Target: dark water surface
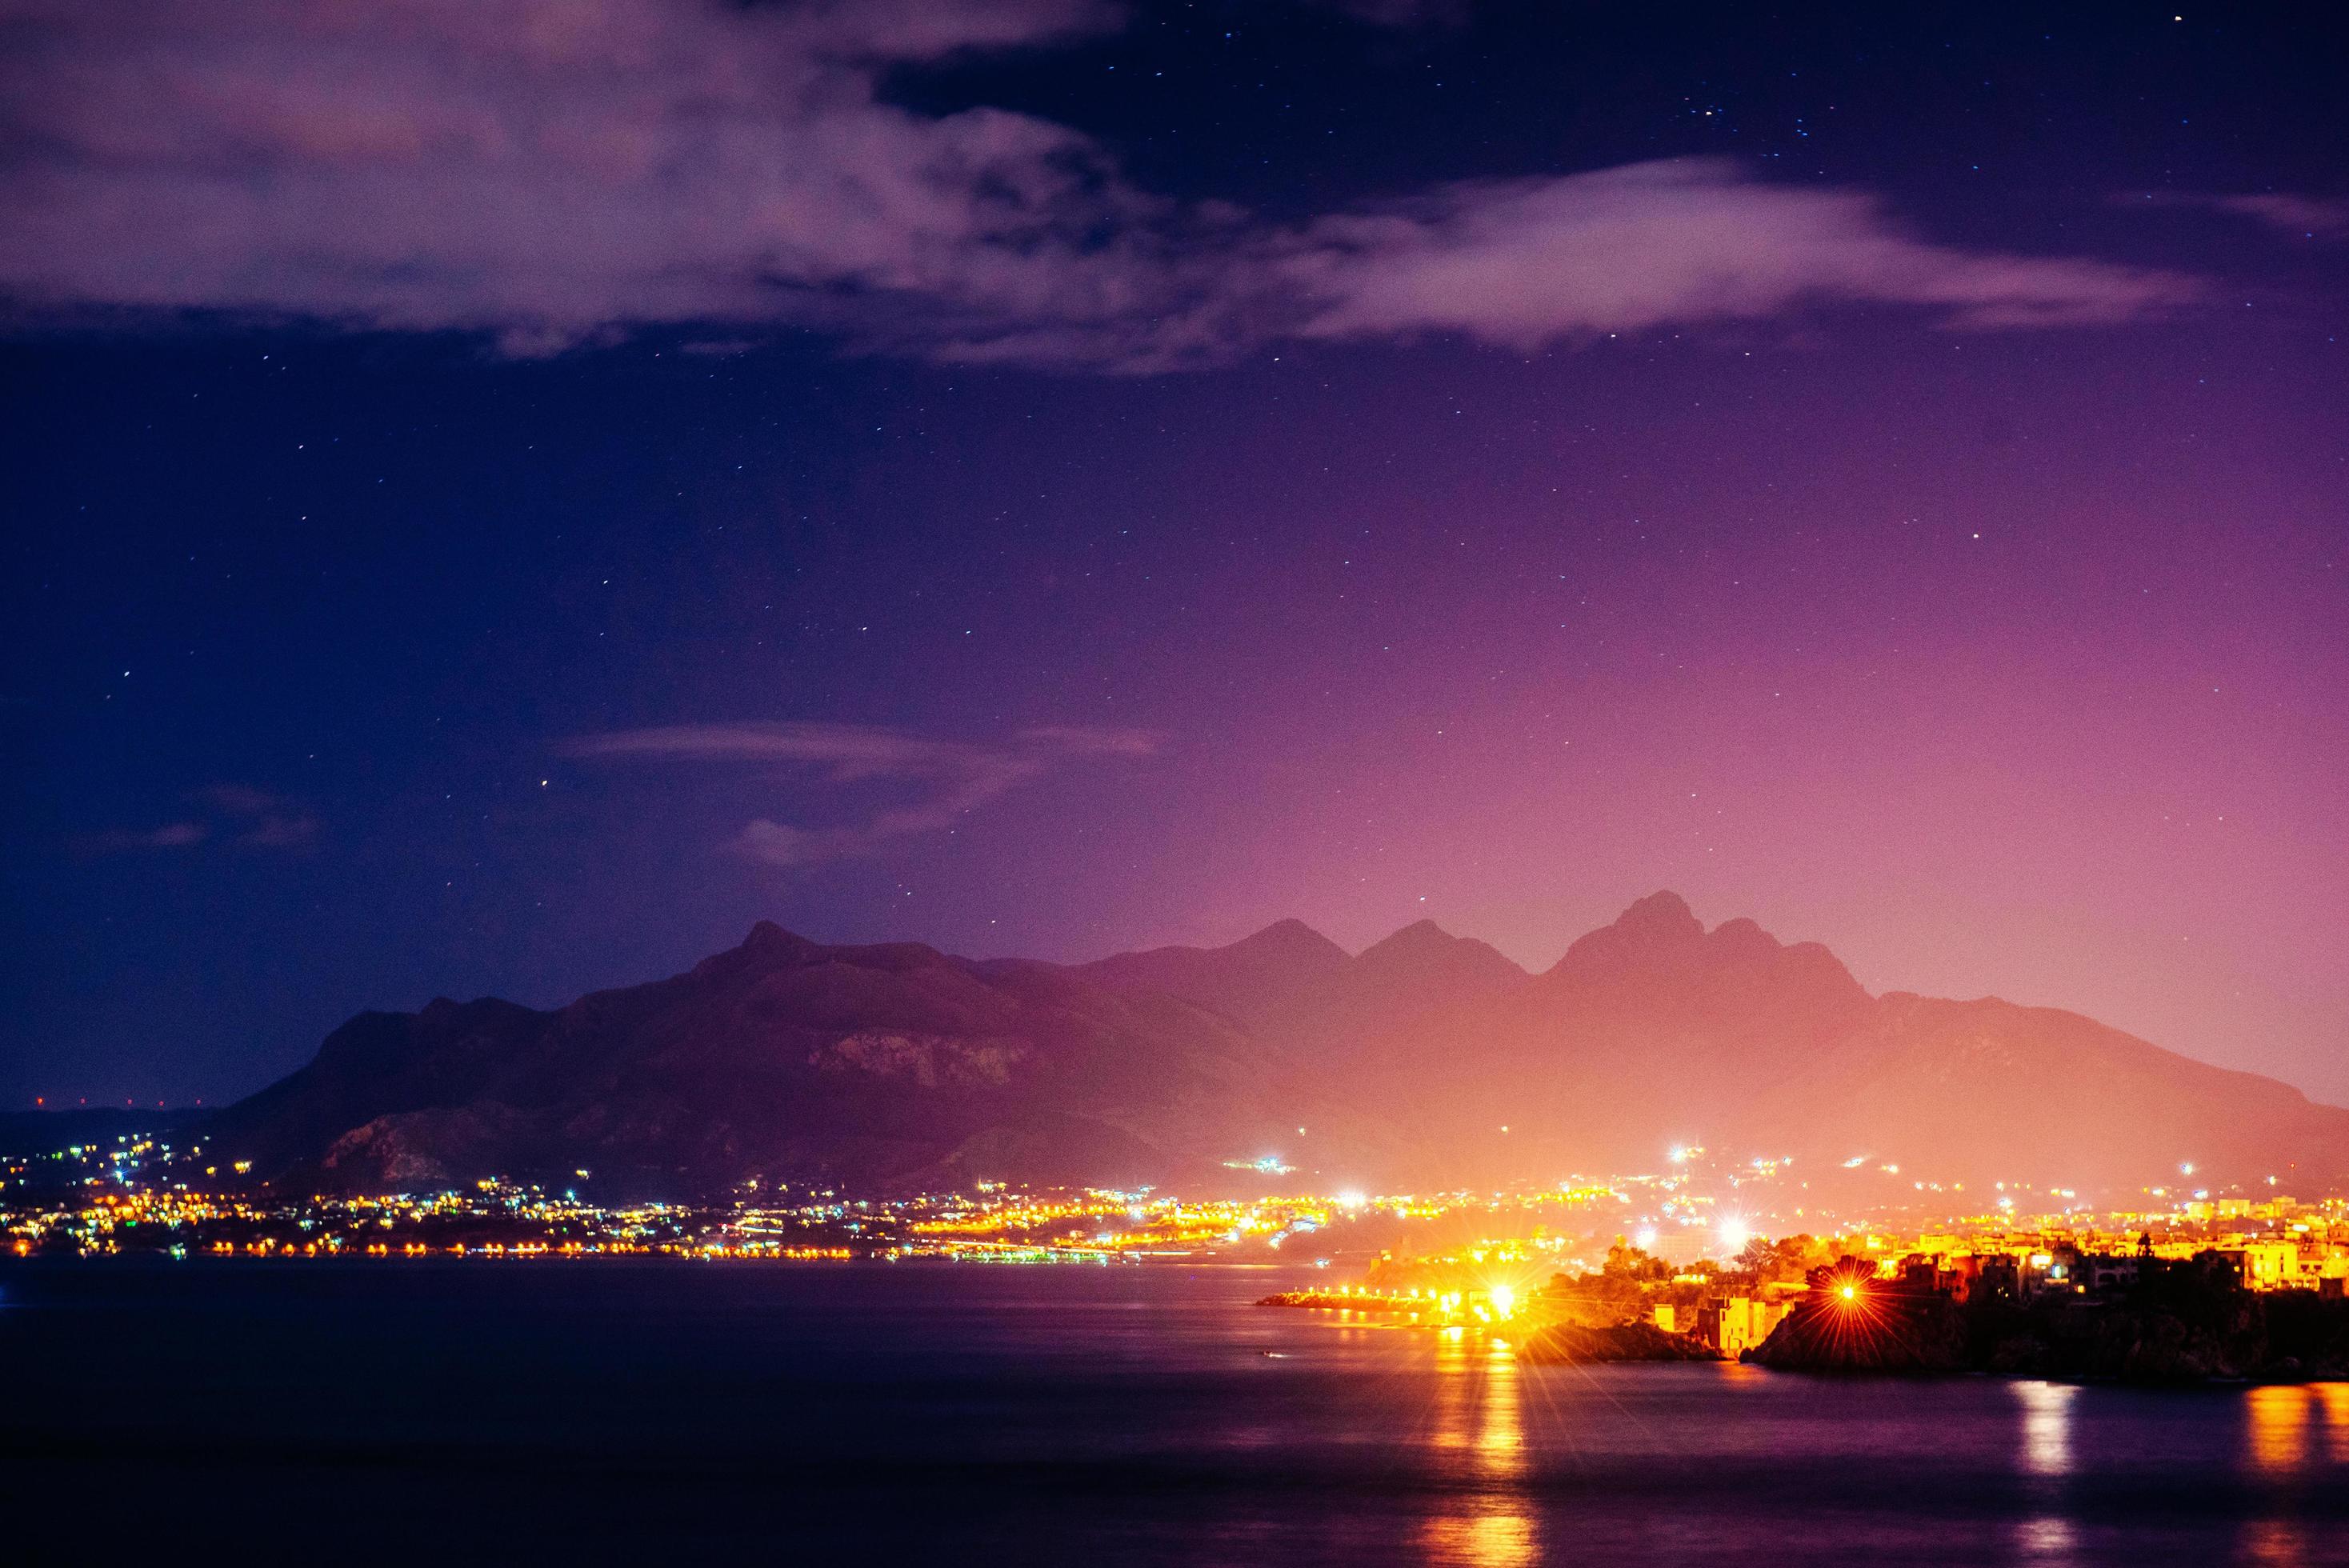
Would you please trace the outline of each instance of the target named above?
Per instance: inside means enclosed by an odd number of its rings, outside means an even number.
[[[1450,1563],[1859,1562],[2349,1563],[2349,1385],[2162,1392],[1993,1381],[1826,1381],[1726,1366],[1522,1366],[1503,1340],[1389,1328],[1248,1305],[1295,1276],[1251,1269],[543,1264],[64,1265],[0,1271],[0,1561],[112,1560],[288,1562],[778,1562]]]

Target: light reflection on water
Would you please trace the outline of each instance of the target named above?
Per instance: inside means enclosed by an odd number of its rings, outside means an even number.
[[[2166,1539],[2158,1525],[2134,1548],[2116,1548],[2110,1506],[2098,1497],[2129,1451],[2107,1449],[2114,1438],[2131,1442],[2142,1418],[2176,1418],[2166,1399],[2197,1399],[2199,1394],[2144,1394],[2035,1380],[2017,1380],[1982,1391],[2012,1401],[2016,1418],[2007,1462],[2021,1483],[2022,1508],[2010,1516],[2002,1555],[2018,1562],[2075,1563],[2111,1561],[2117,1549],[2147,1562],[2200,1561],[2287,1564],[2349,1562],[2349,1542],[2336,1533],[2338,1508],[2316,1506],[2313,1495],[2337,1484],[2341,1461],[2349,1458],[2349,1384],[2261,1387],[2240,1391],[2240,1427],[2230,1436],[2225,1417],[2208,1406],[2209,1460],[2224,1469],[2230,1461],[2257,1486],[2244,1512],[2191,1547]],[[1418,1524],[1416,1553],[1423,1560],[1473,1568],[1526,1568],[1578,1536],[1571,1523],[1588,1502],[1563,1503],[1556,1484],[1561,1453],[1573,1451],[1578,1439],[1557,1425],[1566,1411],[1551,1385],[1531,1380],[1557,1368],[1527,1368],[1502,1339],[1454,1332],[1433,1336],[1430,1359],[1436,1383],[1423,1448],[1439,1458],[1448,1489]],[[1810,1396],[1819,1386],[1733,1365],[1714,1369],[1723,1390],[1745,1388],[1760,1401],[1794,1388]],[[1856,1385],[1855,1404],[1903,1386]],[[1682,1431],[1662,1439],[1666,1449],[1690,1438]]]
[[[1497,1337],[1472,1342],[1455,1329],[1438,1337],[1435,1359],[1438,1386],[1430,1446],[1439,1449],[1464,1451],[1466,1465],[1456,1493],[1422,1527],[1422,1545],[1429,1560],[1476,1568],[1521,1568],[1540,1559],[1540,1542],[1536,1515],[1524,1483],[1526,1460],[1520,1367],[1513,1345]]]
[[[2324,1413],[2328,1459],[2334,1463],[2349,1463],[2349,1383],[2313,1384],[2309,1388]]]
[[[2310,1387],[2278,1385],[2255,1387],[2246,1392],[2246,1458],[2250,1469],[2271,1483],[2265,1496],[2269,1511],[2246,1521],[2239,1539],[2238,1560],[2251,1563],[2297,1564],[2306,1560],[2309,1545],[2303,1526],[2294,1515],[2294,1480],[2311,1458],[2313,1418],[2320,1402]]]
[[[2244,1390],[2240,1466],[2261,1484],[2259,1507],[2239,1526],[2235,1560],[2248,1563],[2295,1564],[2316,1560],[2316,1544],[2303,1513],[2303,1491],[2326,1466],[2349,1458],[2349,1383],[2263,1386]],[[2017,1553],[2025,1558],[2069,1559],[2082,1548],[2081,1533],[2064,1508],[2064,1480],[2081,1470],[2075,1428],[2079,1387],[2037,1381],[2018,1381],[2008,1386],[2022,1412],[2017,1457],[2033,1511],[2016,1522],[2013,1538]]]
[[[1514,1348],[1507,1341],[1493,1340],[1483,1358],[1483,1410],[1476,1447],[1488,1476],[1515,1479],[1523,1473],[1525,1437],[1520,1400],[1519,1373]]]
[[[370,1520],[378,1560],[443,1557],[450,1529],[530,1543],[511,1555],[539,1561],[758,1560],[772,1555],[772,1520],[789,1516],[800,1560],[1194,1568],[1195,1563],[1521,1568],[1549,1562],[1741,1568],[1815,1554],[1860,1563],[2349,1563],[2349,1385],[2151,1390],[1983,1379],[1818,1378],[1733,1365],[1564,1366],[1526,1360],[1504,1332],[1442,1333],[1257,1305],[1266,1276],[1222,1270],[793,1272],[753,1266],[679,1271],[60,1271],[9,1274],[0,1325],[0,1511],[10,1515],[0,1563],[86,1556],[86,1523],[60,1510],[60,1550],[40,1551],[45,1515],[4,1506],[12,1494],[119,1498],[122,1533],[187,1540],[194,1562],[249,1550],[240,1526],[210,1526],[224,1473],[269,1498],[295,1539]]]
[[[2258,1564],[2300,1565],[2309,1561],[2309,1545],[2305,1533],[2296,1521],[2282,1518],[2266,1518],[2247,1522],[2240,1542],[2239,1562]]]
[[[2062,1479],[2074,1471],[2073,1412],[2079,1390],[2073,1386],[2033,1380],[2017,1382],[2009,1386],[2023,1409],[2019,1466],[2029,1479],[2026,1490],[2035,1511],[2016,1524],[2016,1548],[2023,1557],[2067,1558],[2077,1548],[2077,1532],[2063,1510]]]
[[[2022,1461],[2027,1474],[2056,1478],[2069,1473],[2073,1468],[2071,1413],[2078,1390],[2075,1386],[2033,1380],[2012,1384],[2014,1395],[2023,1408]]]
[[[2254,1470],[2271,1475],[2290,1473],[2301,1468],[2310,1457],[2313,1413],[2317,1399],[2312,1388],[2303,1386],[2272,1385],[2251,1388],[2247,1394],[2248,1423],[2248,1456]]]

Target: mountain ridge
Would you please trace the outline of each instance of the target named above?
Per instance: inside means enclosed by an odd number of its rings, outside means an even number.
[[[919,942],[827,945],[767,922],[682,974],[538,1010],[491,997],[354,1016],[302,1069],[214,1116],[211,1134],[277,1180],[338,1187],[581,1168],[625,1171],[637,1186],[719,1186],[753,1176],[903,1184],[999,1176],[1099,1183],[1224,1180],[1224,1168],[1281,1147],[1321,1178],[1449,1185],[1651,1169],[1666,1146],[1701,1142],[1838,1164],[1858,1155],[1968,1181],[2008,1179],[2122,1188],[2158,1181],[2179,1165],[2327,1181],[2349,1173],[2349,1110],[2319,1105],[2282,1082],[2194,1060],[2062,1009],[1867,991],[1824,944],[1783,942],[1747,918],[1706,928],[1679,895],[1660,892],[1578,939],[1547,969],[1530,974],[1485,944],[1420,920],[1352,954],[1300,921],[1279,921],[1224,947],[1159,947],[1080,964],[957,957]]]

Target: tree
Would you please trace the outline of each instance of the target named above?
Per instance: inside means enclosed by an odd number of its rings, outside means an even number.
[[[1603,1271],[1606,1276],[1624,1279],[1637,1283],[1657,1283],[1669,1280],[1674,1272],[1671,1264],[1628,1242],[1625,1238],[1618,1237],[1609,1251]]]

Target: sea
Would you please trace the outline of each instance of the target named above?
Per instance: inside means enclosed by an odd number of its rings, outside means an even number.
[[[0,1563],[732,1563],[1462,1564],[1849,1563],[2349,1563],[2349,1384],[2160,1390],[1971,1377],[1923,1380],[1826,1378],[1729,1365],[1537,1366],[1505,1332],[1454,1333],[1253,1304],[1310,1275],[1260,1267],[508,1261],[91,1263],[0,1270]]]

